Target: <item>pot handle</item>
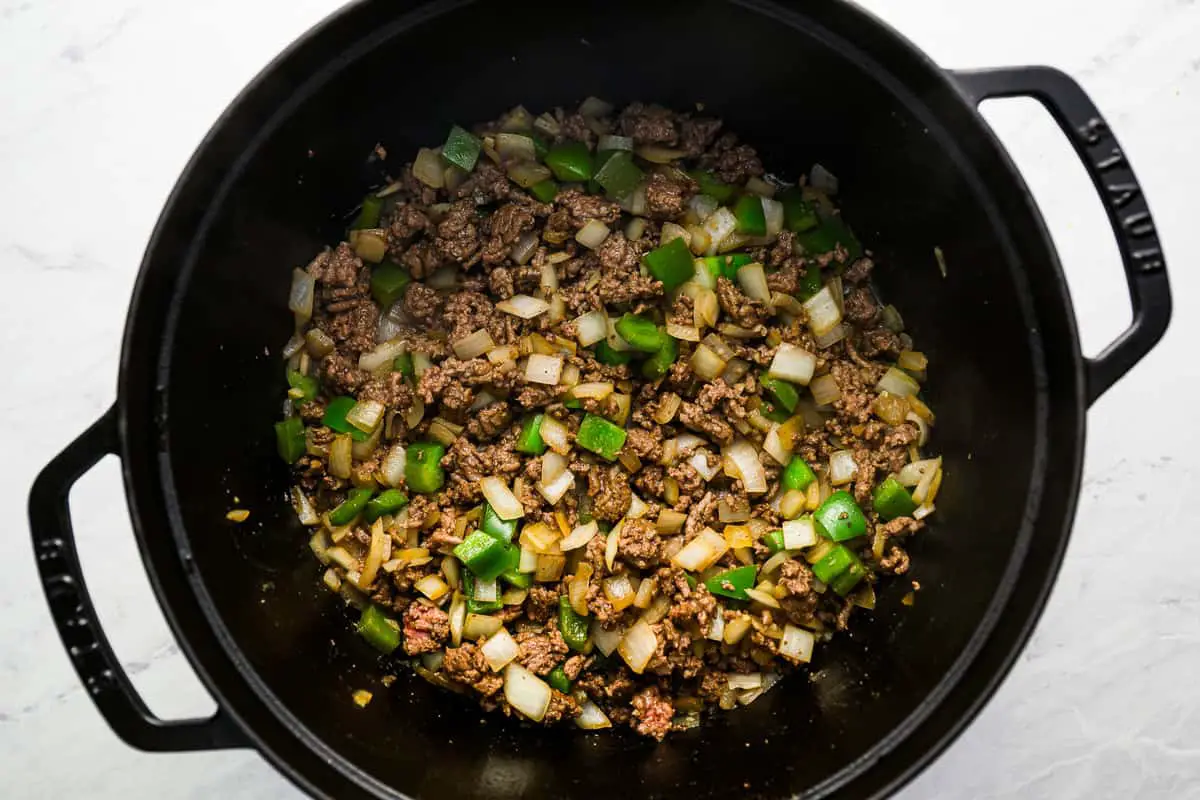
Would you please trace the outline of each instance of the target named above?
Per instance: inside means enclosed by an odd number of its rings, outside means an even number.
[[[976,105],[985,99],[1022,96],[1035,98],[1049,111],[1078,154],[1103,201],[1123,260],[1133,308],[1133,321],[1127,330],[1095,358],[1086,359],[1086,393],[1089,406],[1158,344],[1167,328],[1172,314],[1172,302],[1162,249],[1142,190],[1117,141],[1097,108],[1077,82],[1066,74],[1046,66],[976,70],[955,71],[951,73],[963,93]]]
[[[112,408],[58,455],[39,473],[30,492],[29,511],[33,543],[42,585],[55,624],[72,663],[90,697],[115,733],[129,745],[145,751],[179,752],[246,746],[246,741],[222,708],[209,719],[163,720],[153,714],[138,695],[107,640],[87,590],[75,544],[68,502],[69,492],[76,481],[106,455],[119,453],[116,407]]]

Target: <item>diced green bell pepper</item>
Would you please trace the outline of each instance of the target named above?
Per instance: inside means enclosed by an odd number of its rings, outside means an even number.
[[[655,353],[662,348],[667,337],[663,331],[650,319],[629,313],[625,313],[615,324],[615,329],[618,335],[633,348],[648,353]]]
[[[806,263],[797,288],[796,297],[802,301],[808,300],[822,288],[823,284],[819,266],[815,263],[810,261]]]
[[[890,520],[903,516],[909,516],[916,510],[917,506],[910,493],[895,477],[888,476],[875,490],[873,497],[873,507],[880,517],[886,520]]]
[[[790,230],[796,232],[804,232],[816,227],[819,223],[819,219],[811,203],[804,199],[800,189],[793,187],[782,192],[775,198],[782,203],[784,210],[785,226]]]
[[[348,433],[356,441],[366,441],[370,435],[347,422],[347,415],[357,402],[353,397],[341,396],[333,398],[327,405],[322,421],[325,426],[338,433]]]
[[[531,587],[533,582],[533,573],[523,573],[516,569],[510,569],[501,573],[499,577],[500,580],[516,588],[527,589]],[[517,551],[519,560],[519,548]]]
[[[697,587],[698,583],[696,579],[693,575],[689,573],[685,573],[685,580],[688,584],[689,588],[694,589]]]
[[[812,566],[813,573],[818,579],[827,584],[846,570],[857,558],[851,550],[843,545],[836,545]]]
[[[411,353],[405,352],[397,356],[393,362],[393,370],[399,372],[406,378],[413,378],[415,375],[414,365]]]
[[[555,667],[547,676],[546,681],[552,688],[564,694],[570,693],[571,689],[571,682],[565,673],[561,665]]]
[[[411,280],[410,274],[402,267],[390,261],[385,261],[373,269],[371,277],[371,291],[374,298],[381,306],[384,313],[395,303],[403,298],[406,289]]]
[[[765,214],[761,198],[756,195],[747,194],[740,197],[732,210],[737,222],[737,231],[750,236],[763,236],[766,232]]]
[[[648,380],[654,381],[665,376],[678,357],[678,343],[674,338],[664,335],[664,342],[662,347],[643,362],[641,369],[643,376]]]
[[[606,150],[602,151],[598,150],[594,155],[593,174],[593,178],[586,183],[586,188],[589,193],[596,194],[601,192],[604,188],[595,180],[595,174],[598,173],[615,154],[622,151],[616,150]]]
[[[634,162],[632,153],[625,151],[614,152],[595,173],[594,178],[599,185],[604,188],[607,195],[616,200],[623,200],[631,195],[643,179],[643,172]]]
[[[760,411],[768,420],[779,423],[785,422],[790,418],[790,414],[783,408],[772,401],[763,401],[760,407]]]
[[[589,627],[587,619],[574,611],[567,596],[563,595],[559,600],[559,628],[563,639],[571,649],[581,652],[586,648],[589,634]]]
[[[582,409],[583,405],[582,400],[576,397],[569,391],[564,395],[563,402],[564,407],[574,410]]]
[[[822,219],[820,225],[806,232],[797,234],[797,240],[803,247],[806,253],[819,254],[832,251],[839,244],[846,248],[850,261],[862,255],[862,247],[858,240],[840,216],[832,215]]]
[[[389,617],[377,605],[370,605],[362,612],[357,628],[358,633],[370,644],[375,648],[385,654],[390,654],[395,651],[400,644],[401,638],[401,632],[398,623]]]
[[[597,361],[603,364],[613,366],[617,366],[629,363],[632,359],[632,354],[627,351],[619,351],[614,349],[604,340],[600,340],[595,346],[594,350],[595,356]]]
[[[438,491],[444,483],[444,471],[440,463],[445,454],[445,446],[435,442],[417,442],[407,446],[405,476],[409,488],[416,492],[428,494]]]
[[[781,480],[784,490],[805,490],[816,478],[815,474],[803,459],[798,456],[793,456],[784,470]]]
[[[498,599],[494,601],[482,601],[475,599],[475,578],[470,571],[462,572],[463,589],[466,600],[467,612],[475,614],[491,614],[503,609],[503,602]]]
[[[700,194],[711,196],[721,204],[726,204],[733,198],[737,190],[735,186],[722,182],[711,173],[703,170],[694,170],[688,173],[698,184]]]
[[[651,250],[643,256],[642,261],[652,275],[663,283],[666,290],[674,289],[691,279],[695,273],[694,257],[682,237],[671,240],[665,245]]]
[[[299,403],[310,401],[315,398],[319,390],[319,381],[314,377],[305,375],[296,370],[289,370],[287,373],[287,379],[288,383],[291,388],[300,390],[304,394],[295,401]]]
[[[384,198],[379,197],[374,194],[370,194],[363,199],[359,212],[350,226],[351,230],[373,229],[378,228],[384,203]]]
[[[777,530],[766,533],[762,538],[765,545],[774,553],[778,552],[785,549],[782,530]]]
[[[552,202],[556,196],[559,188],[557,183],[549,178],[531,186],[529,192],[539,201],[545,203]]]
[[[769,376],[765,376],[760,379],[764,389],[773,397],[777,404],[781,406],[789,412],[794,412],[799,400],[799,394],[794,385],[781,379]]]
[[[853,539],[866,533],[866,519],[850,493],[844,490],[839,490],[831,495],[817,510],[813,516],[820,533],[837,542]]]
[[[511,542],[515,535],[519,520],[502,520],[489,503],[485,501],[479,529],[485,533],[505,542]]]
[[[481,531],[474,531],[452,550],[454,554],[477,578],[484,580],[494,580],[503,572],[510,567],[510,545],[502,540]]]
[[[611,461],[615,460],[625,442],[627,435],[625,430],[600,416],[587,412],[580,426],[576,440],[578,445]]]
[[[289,417],[288,419],[275,423],[274,427],[278,452],[281,458],[288,464],[294,464],[306,451],[306,441],[303,421],[298,417]]]
[[[520,452],[532,455],[540,455],[544,453],[547,447],[540,433],[540,428],[544,415],[540,412],[526,418],[523,423],[514,448]]]
[[[455,124],[451,129],[442,150],[442,157],[449,163],[467,172],[471,172],[476,165],[482,144],[479,138]]]
[[[718,573],[704,582],[710,593],[740,600],[749,600],[745,590],[754,586],[758,566],[750,564]]]
[[[360,515],[374,494],[374,490],[370,488],[354,488],[349,491],[346,499],[329,513],[329,522],[335,526],[343,526],[351,523]]]
[[[753,260],[750,255],[741,253],[732,253],[723,255],[703,257],[703,261],[707,270],[715,278],[724,277],[730,280],[736,280],[738,270]]]
[[[367,503],[363,512],[364,521],[371,523],[385,514],[396,514],[408,504],[408,497],[401,491],[393,488],[385,490]]]
[[[829,584],[836,594],[843,597],[850,593],[867,574],[867,569],[859,560],[847,567],[847,570],[837,577]]]
[[[593,162],[592,155],[585,143],[577,141],[567,141],[550,147],[545,157],[545,162],[557,179],[566,182],[583,182],[593,178]]]

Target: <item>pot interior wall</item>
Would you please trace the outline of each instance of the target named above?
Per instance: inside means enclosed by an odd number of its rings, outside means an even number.
[[[1007,236],[1038,234],[995,219],[949,132],[930,124],[915,95],[905,95],[850,47],[742,6],[700,2],[681,15],[673,4],[584,4],[563,15],[513,3],[460,7],[401,33],[380,26],[375,48],[352,58],[353,32],[389,13],[380,3],[339,20],[320,48],[307,47],[285,72],[296,87],[327,60],[346,56],[325,85],[285,111],[274,130],[263,118],[232,117],[248,138],[265,129],[198,245],[174,327],[168,330],[166,482],[174,488],[199,577],[248,665],[305,728],[366,774],[409,794],[428,798],[546,796],[609,797],[636,784],[655,797],[792,794],[817,786],[862,758],[910,716],[951,670],[985,615],[1014,551],[1035,469],[1035,368]],[[933,445],[948,462],[935,525],[912,543],[912,574],[886,584],[875,613],[859,612],[854,633],[819,647],[813,681],[796,675],[758,702],[658,746],[622,732],[596,736],[534,729],[480,712],[470,700],[432,689],[397,665],[382,662],[353,634],[341,602],[317,586],[319,571],[306,546],[307,536],[284,503],[288,474],[274,453],[271,431],[285,389],[279,349],[292,330],[285,304],[290,271],[340,235],[342,216],[380,176],[364,159],[378,141],[386,146],[393,171],[420,146],[441,143],[450,124],[487,120],[519,102],[536,111],[577,103],[589,93],[620,103],[638,99],[686,109],[698,103],[759,149],[768,168],[792,179],[818,160],[840,177],[847,216],[880,264],[876,280],[885,299],[896,304],[931,365],[927,395],[938,416]],[[233,505],[252,509],[250,523],[230,528],[222,516]],[[357,687],[375,691],[375,702],[361,711],[349,699]],[[935,244],[944,249],[950,272],[942,278],[932,255]],[[914,607],[901,606],[912,578],[922,585]],[[385,690],[378,678],[395,671],[398,681]]]

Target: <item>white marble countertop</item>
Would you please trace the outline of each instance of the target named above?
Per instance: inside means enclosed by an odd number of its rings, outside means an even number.
[[[334,8],[338,0],[155,0],[1,0],[0,10],[0,271],[10,288],[0,296],[0,334],[12,391],[0,403],[9,453],[0,463],[0,496],[12,515],[0,536],[11,556],[0,593],[0,765],[5,797],[157,797],[289,798],[298,793],[253,752],[153,756],[126,748],[108,729],[80,687],[51,625],[31,561],[24,509],[33,474],[113,401],[121,328],[140,256],[167,192],[209,125],[248,80],[280,49]],[[1194,421],[1200,369],[1188,341],[1198,341],[1200,227],[1196,221],[1200,125],[1200,5],[1191,0],[1017,0],[987,4],[940,0],[870,0],[865,3],[947,67],[1053,64],[1080,79],[1116,130],[1146,190],[1167,252],[1176,300],[1175,322],[1163,345],[1091,410],[1083,495],[1066,565],[1033,640],[1000,692],[960,740],[902,794],[903,798],[1200,798],[1200,710],[1192,685],[1200,660],[1200,577],[1189,556],[1200,530],[1192,503],[1200,480],[1200,434]],[[112,643],[150,705],[165,718],[204,712],[213,707],[176,648],[154,601],[132,541],[115,459],[82,479],[72,497],[86,575]],[[1047,117],[1023,100],[989,104],[987,111],[1039,199],[1063,257],[1088,353],[1096,352],[1122,329],[1131,315],[1115,247],[1082,171]]]

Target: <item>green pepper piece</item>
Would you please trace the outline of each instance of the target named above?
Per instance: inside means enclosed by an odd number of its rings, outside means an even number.
[[[593,177],[592,155],[585,143],[576,141],[568,141],[552,146],[547,152],[544,160],[557,179],[566,182],[583,182],[589,180]]]
[[[370,194],[363,199],[359,212],[349,228],[353,230],[372,229],[378,227],[384,203],[384,198],[379,197],[374,194]]]
[[[782,530],[777,530],[766,533],[762,538],[764,543],[770,549],[773,554],[785,549]]]
[[[471,572],[467,571],[462,573],[463,588],[466,599],[466,608],[469,613],[478,614],[491,614],[503,609],[503,601],[481,601],[474,598],[475,586],[475,579]]]
[[[398,512],[408,504],[408,497],[398,489],[388,489],[372,499],[367,503],[363,513],[364,521],[371,523],[384,514],[394,514]]]
[[[510,545],[499,539],[481,531],[475,531],[453,549],[454,555],[478,578],[485,580],[494,580],[509,567]]]
[[[854,553],[844,545],[836,545],[824,556],[812,565],[814,575],[823,582],[828,584],[846,571],[849,566],[858,560]]]
[[[823,285],[819,266],[815,263],[808,262],[805,266],[804,270],[801,274],[796,297],[802,301],[808,300],[814,295],[819,292]]]
[[[634,163],[632,153],[625,151],[617,151],[595,172],[594,177],[597,183],[604,188],[607,195],[616,200],[623,200],[630,196],[641,182],[643,178],[642,170]]]
[[[479,138],[457,125],[453,125],[442,150],[442,157],[449,163],[462,169],[467,172],[471,172],[476,165],[482,144]]]
[[[428,494],[438,491],[444,483],[444,471],[440,463],[445,454],[445,446],[435,442],[416,442],[408,446],[406,454],[406,464],[405,475],[408,486],[414,491],[424,494]]]
[[[357,628],[358,633],[370,644],[378,650],[385,654],[390,654],[396,650],[401,640],[401,632],[398,623],[386,615],[377,605],[370,605],[362,612]]]
[[[288,419],[275,423],[274,427],[278,452],[281,458],[288,464],[294,464],[299,458],[305,454],[307,448],[303,421],[298,417],[289,417]]]
[[[393,370],[399,372],[406,378],[411,378],[415,377],[415,373],[413,361],[411,353],[405,352],[397,356],[393,362]]]
[[[329,513],[329,522],[335,526],[343,526],[351,523],[361,514],[374,493],[372,488],[354,488],[349,491],[346,499]]]
[[[718,573],[704,582],[710,593],[741,600],[750,599],[745,590],[753,587],[757,572],[757,565],[750,564]]]
[[[595,346],[594,353],[597,361],[603,364],[613,366],[617,366],[629,363],[632,359],[632,355],[627,351],[619,351],[612,348],[605,340],[601,340]]]
[[[593,169],[593,178],[587,182],[586,187],[588,193],[595,194],[602,192],[603,188],[596,180],[594,176],[598,173],[615,154],[622,151],[616,150],[596,151],[594,158]]]
[[[867,574],[867,569],[856,557],[855,562],[850,565],[842,574],[838,576],[829,584],[836,594],[843,597],[850,593]]]
[[[664,332],[649,319],[626,312],[616,323],[614,327],[618,335],[633,348],[648,353],[655,353],[663,347],[666,336]]]
[[[704,257],[703,261],[707,270],[715,278],[724,277],[730,280],[735,280],[739,269],[747,264],[752,263],[752,258],[749,254],[735,253]]]
[[[803,459],[798,456],[793,456],[783,472],[781,480],[783,487],[787,490],[805,490],[816,478],[815,474]]]
[[[489,503],[485,501],[479,529],[485,533],[506,543],[513,541],[518,525],[518,520],[502,520]]]
[[[733,212],[737,222],[737,231],[750,236],[763,236],[766,232],[765,214],[761,198],[756,195],[747,194],[738,199],[734,207]]]
[[[551,687],[564,694],[568,694],[571,690],[571,682],[565,673],[561,665],[555,667],[547,676],[546,681]]]
[[[695,589],[698,584],[696,578],[690,573],[685,573],[685,579],[690,589]]]
[[[866,519],[850,493],[843,489],[832,494],[817,510],[813,516],[820,533],[833,540],[839,542],[855,538],[866,534]]]
[[[780,193],[776,199],[782,203],[784,210],[785,226],[790,230],[796,232],[804,232],[816,227],[820,221],[811,203],[803,198],[802,192],[799,188],[793,187]]]
[[[514,448],[521,452],[532,455],[541,455],[546,451],[547,447],[540,433],[540,427],[544,416],[541,412],[525,418],[523,423]]]
[[[347,415],[357,402],[353,397],[340,396],[333,398],[328,404],[322,422],[325,426],[338,433],[348,433],[356,441],[366,441],[370,435],[350,424],[346,419]]]
[[[527,589],[531,587],[533,582],[533,575],[530,573],[524,573],[514,569],[510,569],[500,574],[499,579],[516,588]]]
[[[545,203],[552,202],[556,196],[559,188],[557,183],[549,178],[531,186],[529,192],[539,201]]]
[[[611,461],[615,460],[625,442],[627,434],[625,430],[600,416],[587,412],[580,426],[576,439],[578,445]]]
[[[799,394],[794,385],[781,379],[769,376],[763,376],[760,381],[763,387],[774,399],[777,403],[789,412],[794,412],[799,401]]]
[[[873,497],[873,506],[876,512],[885,520],[892,520],[898,517],[910,515],[916,510],[917,506],[908,490],[898,482],[897,478],[889,476],[875,489]]]
[[[857,238],[839,215],[831,215],[822,219],[820,225],[813,229],[797,235],[797,240],[803,247],[806,253],[815,254],[830,252],[839,244],[846,248],[850,261],[862,255],[862,248]]]
[[[564,396],[563,403],[564,407],[575,410],[582,409],[583,405],[582,400],[573,396],[568,389],[568,393]]]
[[[662,282],[666,290],[671,290],[691,279],[695,273],[693,255],[682,238],[676,238],[664,245],[648,252],[642,258],[642,262],[653,276]]]
[[[581,652],[586,648],[589,635],[589,627],[587,619],[574,611],[569,600],[565,595],[560,597],[559,604],[559,629],[566,644],[572,649]]]
[[[665,376],[678,357],[678,342],[670,336],[665,336],[664,344],[659,350],[643,362],[641,371],[645,378],[652,381]]]
[[[411,281],[411,277],[406,269],[390,261],[385,261],[373,269],[371,277],[371,291],[374,298],[381,306],[384,313],[395,303],[403,298],[408,285]]]
[[[734,196],[736,192],[736,187],[730,184],[722,182],[710,172],[702,170],[694,170],[687,173],[698,183],[699,193],[713,197],[719,203],[724,204],[729,202]]]
[[[774,422],[781,423],[785,422],[790,418],[790,414],[783,408],[770,401],[764,401],[760,407],[760,410],[764,417]]]
[[[319,383],[317,379],[294,370],[287,371],[287,379],[289,386],[293,389],[298,389],[304,394],[295,401],[299,403],[310,401],[315,398],[319,390]]]

